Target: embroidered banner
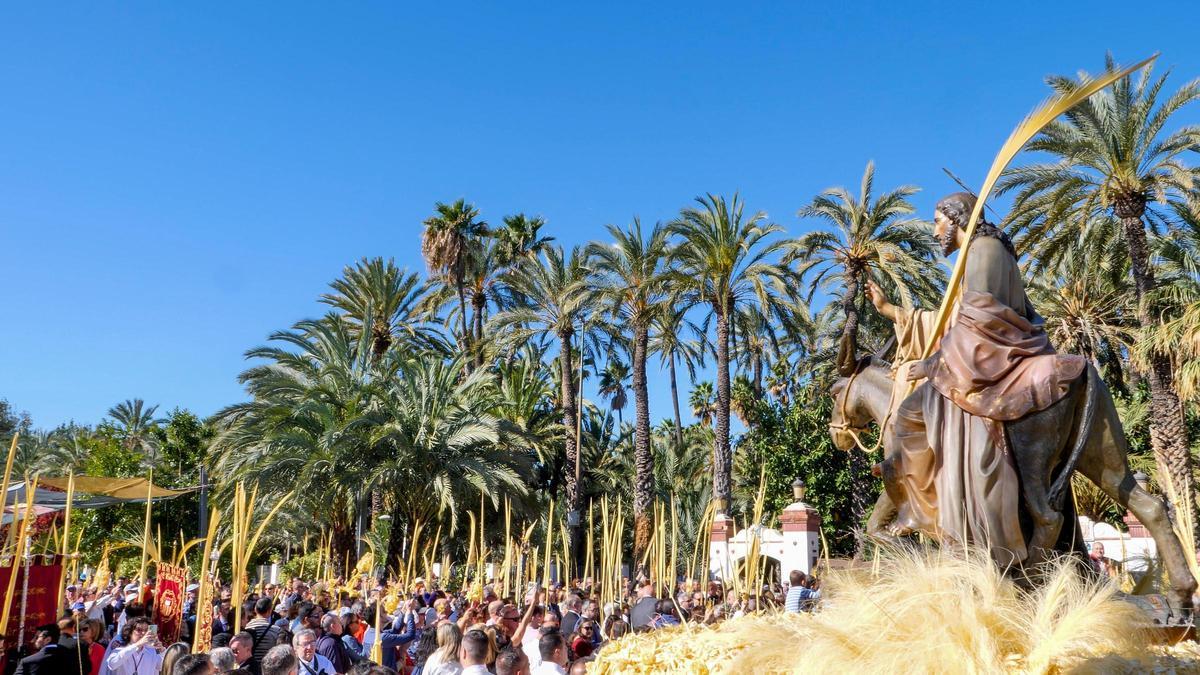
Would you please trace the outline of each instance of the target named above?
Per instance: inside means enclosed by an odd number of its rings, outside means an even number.
[[[59,588],[63,581],[63,568],[60,556],[39,556],[34,557],[35,563],[29,566],[19,565],[8,626],[4,627],[4,635],[9,646],[16,646],[23,616],[25,630],[24,641],[30,646],[36,637],[36,627],[58,621],[59,615],[57,605]],[[0,589],[6,588],[12,571],[12,567],[0,567]],[[28,585],[24,578],[28,569]],[[53,561],[41,564],[35,561]]]
[[[196,619],[194,632],[192,653],[205,653],[211,650],[212,638],[213,610],[213,599],[215,595],[215,582],[211,574],[202,573],[199,585],[196,608]]]
[[[154,598],[153,620],[157,625],[161,643],[166,646],[179,641],[181,627],[183,602],[188,573],[186,568],[159,563],[156,567],[156,584]]]

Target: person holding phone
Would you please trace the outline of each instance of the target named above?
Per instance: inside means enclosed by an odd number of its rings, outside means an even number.
[[[114,675],[159,675],[162,658],[161,653],[163,649],[158,637],[157,627],[144,617],[138,617],[127,622],[122,632],[122,640],[125,646],[113,651],[106,659],[106,664],[110,673]]]

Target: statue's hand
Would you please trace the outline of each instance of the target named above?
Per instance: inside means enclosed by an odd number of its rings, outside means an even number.
[[[934,360],[937,356],[935,355],[923,360],[913,362],[909,367],[906,377],[907,381],[914,381],[928,378],[928,374],[932,369]]]
[[[866,288],[864,292],[868,300],[872,303],[876,310],[882,313],[884,308],[890,304],[879,286],[872,280],[868,280]]]

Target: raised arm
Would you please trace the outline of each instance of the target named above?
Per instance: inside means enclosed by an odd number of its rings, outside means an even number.
[[[878,285],[872,280],[868,280],[865,294],[867,298],[881,315],[893,322],[897,321],[899,314],[899,310],[894,304],[890,303]]]

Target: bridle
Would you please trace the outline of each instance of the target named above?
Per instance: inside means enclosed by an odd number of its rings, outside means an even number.
[[[895,394],[895,386],[890,388],[888,406],[883,420],[879,425],[880,431],[874,445],[869,448],[862,441],[860,434],[867,432],[867,426],[855,426],[848,423],[847,407],[851,389],[857,377],[870,365],[861,368],[857,368],[850,376],[836,403],[840,414],[841,422],[836,423],[831,420],[828,426],[831,432],[844,432],[850,435],[859,449],[864,452],[869,454],[879,449],[882,445],[886,429],[891,417]]]

